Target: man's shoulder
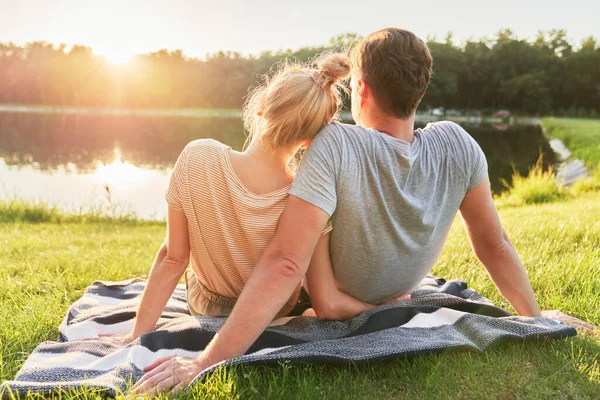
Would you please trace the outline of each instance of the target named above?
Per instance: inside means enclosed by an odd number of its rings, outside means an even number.
[[[351,140],[360,140],[364,135],[366,129],[360,125],[347,124],[342,122],[334,121],[323,127],[321,131],[318,133],[313,142],[316,143],[330,144],[334,142],[338,144],[342,144]]]
[[[451,121],[440,121],[428,123],[426,127],[422,131],[426,134],[444,136],[448,138],[452,138],[461,137],[468,134],[462,126],[455,122]]]
[[[465,146],[470,146],[473,144],[474,140],[468,132],[460,125],[451,121],[440,121],[438,122],[430,123],[424,128],[420,132],[422,136],[430,140],[434,145],[454,148],[458,147],[461,148]]]

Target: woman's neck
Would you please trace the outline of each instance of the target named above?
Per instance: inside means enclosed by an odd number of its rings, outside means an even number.
[[[248,148],[243,152],[264,164],[284,171],[288,171],[288,166],[298,150],[297,148],[273,150],[259,143],[253,143],[248,146]]]

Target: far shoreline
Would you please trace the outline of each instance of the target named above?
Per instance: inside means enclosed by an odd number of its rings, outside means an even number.
[[[82,115],[107,116],[164,117],[203,118],[241,118],[243,110],[235,109],[207,108],[130,108],[63,106],[13,104],[0,104],[0,113],[36,114],[57,115]],[[447,120],[464,123],[509,124],[539,124],[539,119],[531,117],[512,117],[508,118],[496,117],[453,115],[444,115],[438,116],[425,113],[417,113],[415,122],[433,122]],[[346,111],[339,114],[340,119],[345,122],[353,122],[351,112]]]

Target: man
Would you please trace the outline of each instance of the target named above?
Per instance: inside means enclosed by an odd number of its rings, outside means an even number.
[[[362,41],[352,52],[352,112],[357,126],[335,123],[326,127],[311,144],[297,175],[275,237],[256,266],[229,318],[198,359],[176,358],[158,361],[146,369],[151,370],[134,388],[139,391],[160,390],[175,386],[177,390],[187,384],[202,370],[223,360],[242,355],[270,323],[305,275],[318,240],[329,219],[333,221],[330,248],[335,279],[343,292],[364,302],[377,304],[407,293],[416,286],[436,262],[456,213],[460,211],[473,248],[499,290],[520,315],[537,317],[540,313],[524,268],[501,225],[491,194],[485,157],[476,142],[458,125],[448,122],[432,124],[422,130],[414,131],[415,111],[427,88],[432,73],[432,59],[426,44],[409,31],[391,28],[373,33]]]

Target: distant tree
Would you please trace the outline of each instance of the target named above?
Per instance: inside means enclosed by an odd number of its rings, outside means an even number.
[[[360,41],[363,37],[356,33],[344,33],[346,34],[341,34],[330,39],[329,43],[329,47],[334,48],[342,49],[346,49],[350,48]]]
[[[199,107],[240,108],[250,88],[262,80],[261,76],[272,71],[273,65],[286,60],[309,61],[321,52],[346,50],[362,38],[354,32],[332,37],[326,46],[306,47],[294,50],[267,51],[256,55],[244,56],[235,52],[216,52],[201,59],[186,57],[182,51],[165,49],[135,57],[125,65],[115,66],[105,58],[94,54],[91,47],[56,45],[45,42],[35,42],[20,46],[10,43],[0,43],[0,103],[69,105],[113,107]],[[441,42],[430,36],[427,41],[434,59],[432,81],[422,103],[422,108],[432,107],[497,109],[508,108],[515,112],[542,114],[551,113],[592,116],[600,115],[600,48],[595,38],[589,36],[575,49],[564,30],[540,31],[532,41],[518,39],[509,28],[498,32],[495,36],[469,40],[461,45],[455,44],[451,31]]]

